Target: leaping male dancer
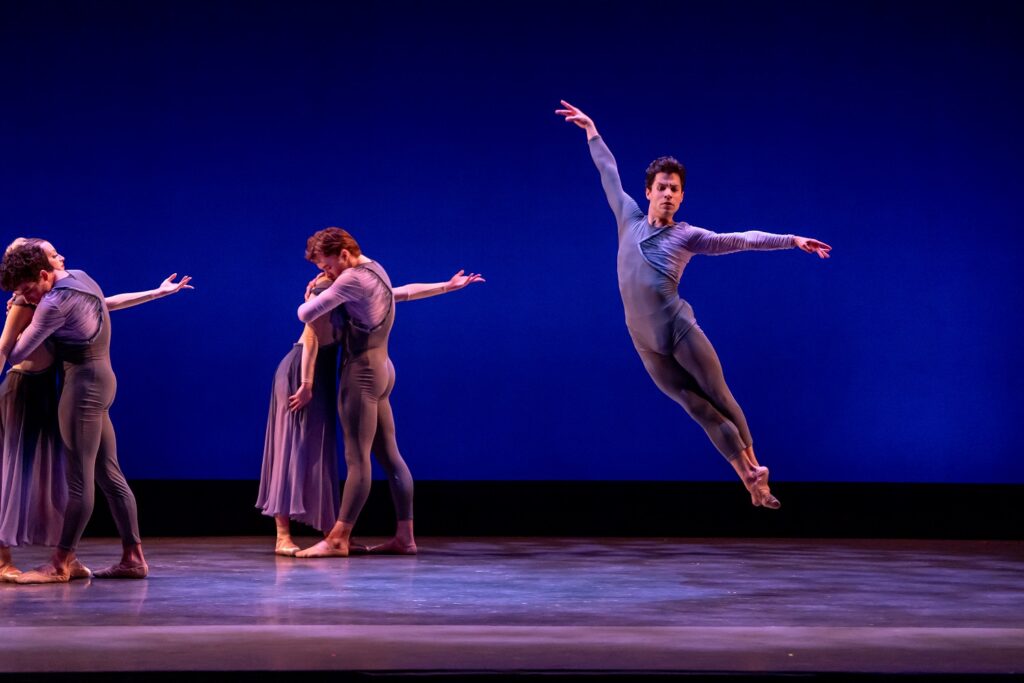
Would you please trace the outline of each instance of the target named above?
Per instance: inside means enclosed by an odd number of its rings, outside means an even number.
[[[828,259],[831,246],[813,239],[754,231],[718,234],[673,219],[683,200],[686,169],[673,157],[661,157],[652,162],[646,171],[646,196],[650,203],[646,213],[624,192],[613,155],[600,136],[591,118],[564,100],[556,113],[586,131],[592,158],[600,173],[603,187],[618,224],[618,282],[629,333],[646,370],[660,390],[683,407],[690,416],[701,425],[719,452],[728,460],[751,495],[753,505],[776,509],[781,505],[768,487],[768,468],[760,465],[755,457],[752,438],[744,414],[728,388],[716,352],[696,322],[691,306],[677,294],[683,269],[695,253],[716,255],[748,250],[775,250],[795,247]]]

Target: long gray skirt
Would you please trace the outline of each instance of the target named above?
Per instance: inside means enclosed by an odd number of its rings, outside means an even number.
[[[312,401],[295,413],[289,410],[288,397],[296,392],[300,384],[302,345],[297,343],[280,363],[275,373],[269,411],[259,493],[256,505],[267,516],[284,515],[326,533],[337,520],[340,502],[336,424],[336,408],[338,351],[336,345],[321,346],[316,359]]]
[[[58,389],[56,367],[35,373],[11,370],[0,386],[0,445],[2,449],[2,469],[0,483],[0,544],[10,546],[26,544],[56,545],[60,537],[67,498],[67,485],[65,477],[65,457],[57,420]]]

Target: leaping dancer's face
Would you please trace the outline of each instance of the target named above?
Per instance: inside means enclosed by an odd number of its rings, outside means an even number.
[[[650,201],[649,216],[657,218],[669,224],[682,203],[683,197],[682,183],[680,177],[677,173],[669,173],[659,172],[655,177],[650,188],[646,190],[646,197]]]

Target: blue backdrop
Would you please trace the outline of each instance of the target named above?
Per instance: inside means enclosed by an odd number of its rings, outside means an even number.
[[[294,313],[313,268],[302,259],[305,238],[327,224],[348,228],[397,283],[447,279],[458,267],[482,271],[489,282],[450,296],[400,305],[391,347],[399,378],[394,398],[401,450],[420,479],[725,479],[733,476],[699,428],[653,386],[635,355],[625,329],[615,281],[615,228],[581,131],[552,114],[562,97],[590,113],[618,159],[627,191],[643,205],[643,171],[652,157],[674,153],[691,172],[680,219],[721,232],[753,228],[815,236],[835,246],[830,262],[795,251],[695,258],[681,287],[723,360],[727,379],[749,418],[760,457],[780,480],[1024,482],[1017,427],[1022,423],[1020,228],[1022,81],[1021,13],[1009,3],[800,3],[351,3],[19,3],[0,7],[0,193],[1,236],[43,235],[112,293],[153,287],[172,270],[195,276],[196,291],[114,314],[114,361],[120,388],[113,412],[124,470],[134,478],[257,478],[274,367],[302,331]]]

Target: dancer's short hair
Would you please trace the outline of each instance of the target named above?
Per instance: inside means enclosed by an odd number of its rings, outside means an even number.
[[[40,271],[53,271],[54,269],[49,259],[38,243],[33,240],[26,240],[25,242],[8,248],[0,264],[0,287],[7,291],[13,291],[23,284],[37,281]]]
[[[686,170],[683,164],[673,157],[669,156],[663,156],[652,161],[646,171],[645,186],[647,190],[651,190],[655,178],[658,173],[678,174],[681,182],[681,190],[685,189],[686,177]]]
[[[360,247],[354,238],[345,230],[335,227],[329,227],[316,232],[308,238],[306,248],[306,260],[315,261],[318,256],[338,256],[342,250],[346,250],[352,255],[357,257],[361,255]]]

